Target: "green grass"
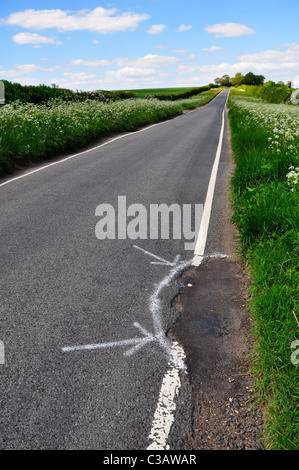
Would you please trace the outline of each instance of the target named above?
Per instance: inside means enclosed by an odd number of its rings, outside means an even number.
[[[29,163],[39,162],[64,153],[74,151],[87,145],[105,136],[117,133],[136,130],[141,126],[169,119],[180,114],[185,110],[192,109],[208,103],[221,89],[213,89],[191,98],[173,101],[169,101],[133,99],[120,100],[108,103],[103,103],[96,100],[86,100],[82,102],[67,102],[59,100],[50,101],[46,104],[16,103],[8,104],[0,108],[0,174],[8,173]]]
[[[144,89],[124,90],[125,91],[129,92],[127,91],[133,92],[137,94],[139,98],[143,98],[147,95],[152,94],[167,94],[172,95],[170,94],[175,94],[187,91],[188,91],[193,88],[191,87],[180,87],[178,88],[158,88]]]
[[[231,194],[234,210],[233,221],[238,229],[240,254],[247,263],[251,279],[249,308],[254,324],[252,332],[255,340],[255,348],[252,360],[252,373],[256,380],[256,387],[260,401],[264,407],[266,420],[265,439],[266,448],[278,450],[299,449],[299,381],[298,366],[291,362],[291,343],[299,338],[299,328],[293,312],[298,313],[298,291],[299,279],[298,264],[299,244],[298,181],[293,180],[292,185],[287,177],[290,165],[299,168],[299,107],[280,104],[267,104],[260,99],[249,97],[244,93],[231,92],[229,103],[229,117],[235,168],[231,183]]]

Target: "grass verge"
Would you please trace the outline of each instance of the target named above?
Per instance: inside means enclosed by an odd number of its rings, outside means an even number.
[[[29,163],[42,161],[61,154],[74,151],[87,145],[105,136],[121,132],[137,130],[141,126],[165,120],[180,114],[185,110],[192,109],[203,105],[212,100],[222,89],[212,89],[191,98],[174,101],[168,101],[133,99],[121,100],[109,103],[104,103],[93,100],[88,100],[81,102],[67,102],[59,100],[53,100],[45,104],[37,104],[17,102],[0,107],[0,174],[8,173]]]
[[[255,342],[255,349],[251,360],[253,376],[256,380],[256,387],[260,401],[265,409],[266,424],[264,437],[266,448],[273,450],[299,450],[299,378],[298,374],[299,350],[298,299],[299,274],[298,269],[299,234],[299,216],[298,211],[299,193],[298,189],[299,163],[299,107],[280,104],[269,104],[260,99],[232,90],[228,101],[231,138],[235,167],[231,183],[231,194],[234,211],[233,220],[238,229],[240,254],[247,263],[251,281],[249,306],[254,325],[252,331]]]

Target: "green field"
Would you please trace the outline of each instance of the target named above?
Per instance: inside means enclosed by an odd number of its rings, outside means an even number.
[[[124,91],[128,91],[136,93],[140,98],[144,98],[146,95],[151,94],[175,94],[187,91],[195,87],[182,87],[178,88],[159,88],[143,89],[123,90]]]

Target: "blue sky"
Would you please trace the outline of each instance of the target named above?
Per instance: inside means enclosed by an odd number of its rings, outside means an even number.
[[[153,88],[166,87],[202,86],[225,74],[233,76],[238,72],[245,74],[250,71],[266,76],[266,80],[285,81],[291,80],[294,86],[299,87],[299,0],[247,0],[208,1],[196,0],[130,0],[110,2],[98,0],[23,1],[13,0],[1,3],[0,22],[0,78],[24,84],[53,84],[76,90]]]

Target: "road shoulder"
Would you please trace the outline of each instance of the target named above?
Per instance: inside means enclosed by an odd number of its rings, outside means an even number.
[[[247,305],[248,296],[249,278],[245,268],[236,254],[236,228],[230,223],[232,212],[229,201],[229,181],[233,166],[230,145],[230,133],[227,125],[226,140],[223,151],[224,155],[220,164],[225,167],[219,182],[217,204],[211,224],[213,234],[208,247],[208,256],[216,250],[226,254],[226,258],[207,257],[199,267],[193,267],[185,271],[180,280],[183,286],[172,304],[181,313],[169,332],[169,336],[177,341],[182,345],[186,355],[186,363],[192,398],[192,432],[179,443],[180,449],[205,450],[263,450],[262,436],[263,426],[262,410],[257,407],[253,379],[250,373],[250,356],[253,352],[254,344],[250,334],[252,323]]]

